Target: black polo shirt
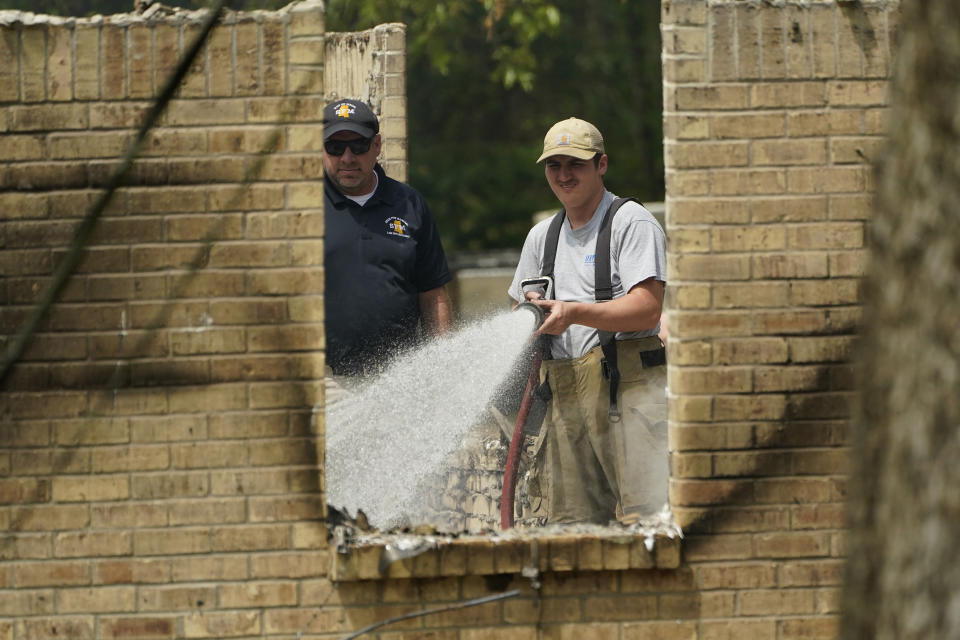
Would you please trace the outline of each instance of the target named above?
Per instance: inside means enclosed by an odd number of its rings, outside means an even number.
[[[446,284],[451,276],[435,222],[422,196],[412,188],[386,176],[382,168],[376,164],[378,184],[374,194],[362,207],[340,193],[329,179],[325,178],[325,322],[327,346],[327,363],[337,375],[357,375],[383,364],[397,351],[411,345],[419,338],[419,294]]]

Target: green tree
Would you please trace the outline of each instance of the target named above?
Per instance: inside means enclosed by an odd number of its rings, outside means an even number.
[[[372,0],[329,0],[326,25],[329,31],[356,31],[389,21],[408,24],[407,80],[410,183],[425,195],[440,224],[446,247],[453,250],[520,247],[534,212],[557,206],[535,161],[547,128],[556,121],[574,115],[594,122],[605,134],[611,166],[606,183],[615,193],[659,201],[663,195],[659,3],[598,0],[589,3],[573,0],[445,0],[402,0],[388,4]]]

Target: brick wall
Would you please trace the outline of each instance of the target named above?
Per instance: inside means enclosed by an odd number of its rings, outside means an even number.
[[[868,159],[877,152],[886,124],[886,79],[899,3],[663,0],[663,20],[670,340],[671,501],[687,535],[681,547],[598,534],[465,540],[397,561],[381,572],[382,546],[351,556],[332,553],[320,522],[322,478],[312,408],[321,400],[322,312],[319,104],[336,89],[324,85],[323,20],[316,4],[232,17],[217,33],[138,163],[131,183],[112,204],[81,267],[0,398],[0,638],[337,638],[387,617],[517,588],[517,598],[400,622],[383,632],[390,639],[774,639],[835,637],[844,548],[843,505],[851,376],[847,362],[854,342],[872,179]],[[147,21],[130,17],[41,23],[0,21],[1,68],[0,319],[5,336],[15,330],[46,281],[163,73],[197,27],[196,19],[185,15]],[[264,145],[277,151],[242,189]],[[520,572],[538,568],[539,591]]]

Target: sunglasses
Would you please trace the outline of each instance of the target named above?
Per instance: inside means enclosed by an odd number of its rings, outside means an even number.
[[[324,148],[326,153],[332,156],[342,156],[348,147],[354,155],[360,155],[369,151],[373,140],[373,138],[360,139],[342,140],[332,139],[324,141]]]

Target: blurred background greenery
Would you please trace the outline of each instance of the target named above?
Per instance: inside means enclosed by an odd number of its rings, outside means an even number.
[[[650,202],[663,200],[662,98],[660,56],[660,2],[648,0],[326,0],[326,27],[331,32],[363,30],[388,21],[407,24],[407,75],[410,184],[423,193],[437,219],[448,252],[520,248],[535,212],[558,207],[536,161],[546,130],[556,121],[575,115],[593,122],[604,133],[610,164],[605,183],[612,192]],[[15,9],[66,16],[120,13],[133,10],[133,0],[0,0],[0,9]],[[233,9],[278,9],[288,2],[271,0],[235,0]],[[165,0],[164,4],[194,8],[210,4],[204,0]]]

